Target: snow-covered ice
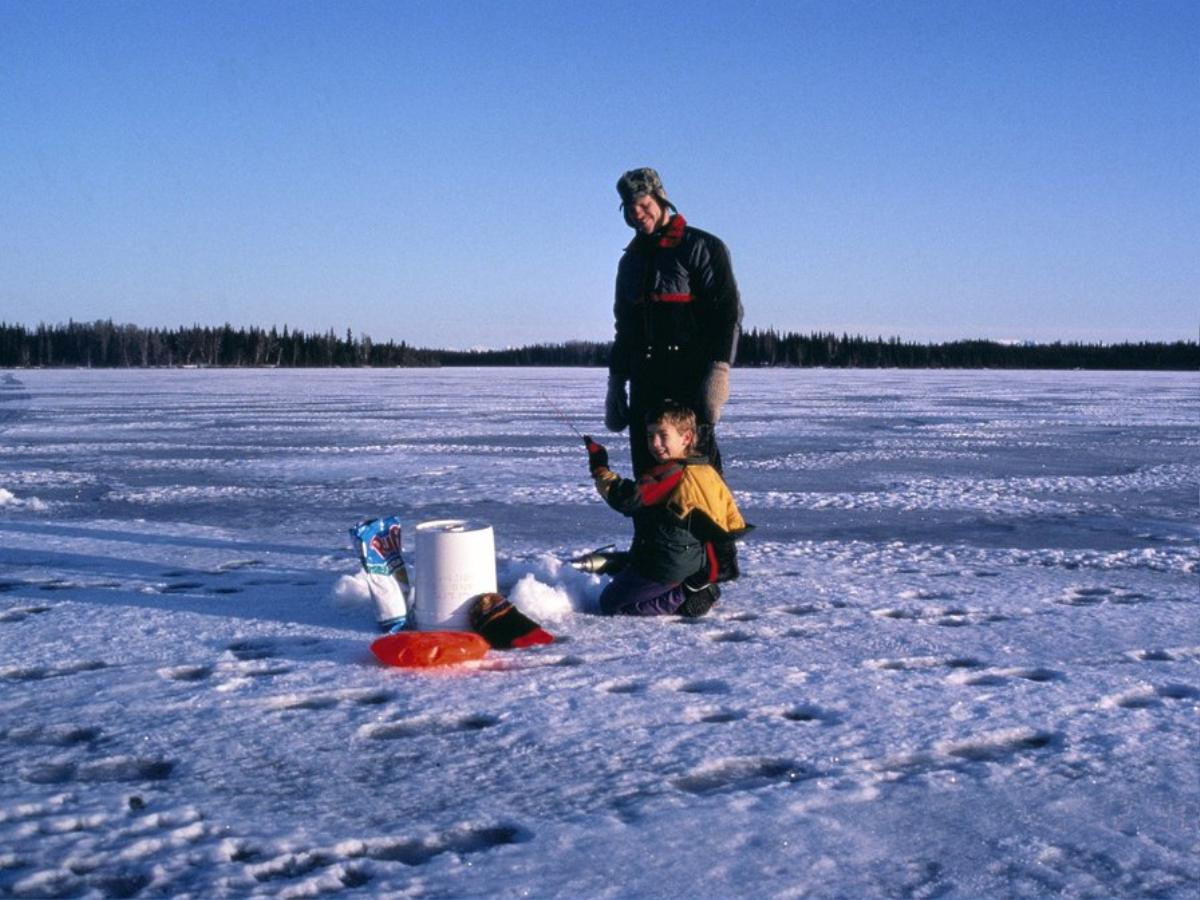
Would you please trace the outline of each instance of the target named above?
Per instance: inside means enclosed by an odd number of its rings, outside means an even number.
[[[21,371],[0,380],[0,891],[16,896],[306,896],[324,893],[403,896],[1196,896],[1200,875],[1199,387],[1195,373],[738,371],[721,435],[728,480],[757,531],[741,552],[745,575],[705,620],[610,620],[587,613],[603,583],[561,561],[628,536],[628,524],[593,495],[581,445],[556,409],[599,437],[604,372],[597,370]],[[494,525],[501,589],[562,638],[550,647],[491,654],[479,664],[425,675],[380,667],[367,652],[375,628],[346,530],[359,519],[393,512],[408,524],[451,516]],[[624,436],[608,436],[616,469],[628,468]]]

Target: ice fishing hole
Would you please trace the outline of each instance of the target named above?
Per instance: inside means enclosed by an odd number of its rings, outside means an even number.
[[[1169,699],[1179,700],[1194,699],[1200,697],[1200,689],[1184,684],[1167,684],[1157,688],[1157,693],[1162,697]]]
[[[355,888],[364,887],[371,879],[370,874],[356,867],[344,869],[340,876],[340,880],[342,884],[351,889]]]
[[[479,731],[497,725],[501,720],[497,717],[485,714],[476,714],[459,719],[457,723],[458,730],[469,731]]]
[[[954,658],[947,660],[945,664],[948,668],[957,669],[966,669],[982,667],[985,664],[977,659],[969,657],[963,657],[961,658]]]
[[[245,640],[228,645],[227,650],[237,658],[244,661],[270,658],[277,655],[277,649],[273,643],[265,640]]]
[[[832,717],[818,707],[809,705],[801,705],[784,711],[781,715],[784,720],[801,723],[826,722],[832,721]]]
[[[737,710],[719,710],[714,712],[706,714],[700,717],[699,721],[704,723],[715,724],[723,724],[743,720],[747,714],[743,711]]]
[[[727,761],[674,779],[673,784],[683,791],[701,796],[732,791],[754,790],[775,783],[791,783],[812,777],[812,771],[792,760],[780,759],[737,759]]]
[[[204,584],[200,582],[192,582],[180,582],[162,587],[159,592],[164,594],[179,593],[193,590],[204,587]]]

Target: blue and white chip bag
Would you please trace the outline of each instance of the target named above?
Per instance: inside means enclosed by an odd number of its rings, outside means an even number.
[[[375,604],[379,628],[386,633],[400,631],[405,627],[413,593],[402,551],[402,527],[399,515],[363,521],[349,530],[365,573],[370,593]]]

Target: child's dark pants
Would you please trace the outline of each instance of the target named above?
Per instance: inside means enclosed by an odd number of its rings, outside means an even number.
[[[601,612],[606,615],[625,615],[646,616],[675,614],[685,599],[685,592],[682,584],[657,582],[646,578],[627,568],[616,575],[603,591],[599,600]]]

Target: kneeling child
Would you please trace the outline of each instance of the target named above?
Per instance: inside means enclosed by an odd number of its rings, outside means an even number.
[[[692,410],[668,400],[646,415],[647,442],[656,465],[637,480],[621,478],[609,469],[606,449],[586,436],[589,464],[598,492],[612,508],[633,519],[634,535],[628,566],[615,576],[600,597],[601,610],[604,614],[697,616],[705,614],[719,595],[716,583],[721,575],[722,562],[736,574],[732,541],[749,530],[726,484],[705,457],[695,455],[696,419]]]

